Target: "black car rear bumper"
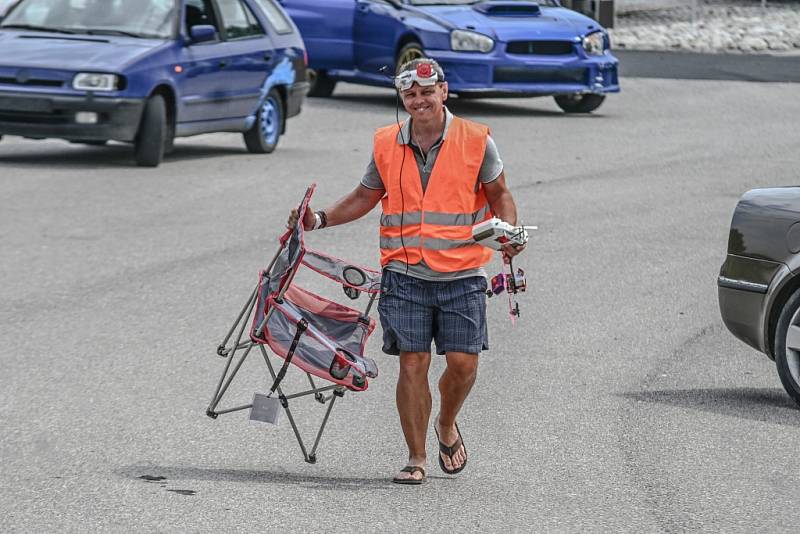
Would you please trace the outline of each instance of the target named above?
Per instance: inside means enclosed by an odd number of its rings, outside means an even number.
[[[771,356],[768,341],[769,331],[770,307],[778,287],[788,272],[788,268],[781,263],[729,254],[721,269],[718,279],[718,295],[721,316],[728,330],[738,338],[754,348]]]
[[[133,141],[137,132],[145,100],[137,99],[67,96],[5,92],[0,92],[0,135],[14,135],[35,138],[58,138],[81,141],[104,140]],[[91,124],[76,123],[76,115],[80,112],[90,112],[97,113],[97,123]]]

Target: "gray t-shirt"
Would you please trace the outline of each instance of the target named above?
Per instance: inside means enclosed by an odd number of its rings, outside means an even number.
[[[414,154],[422,184],[423,191],[425,191],[442,143],[445,138],[453,116],[451,112],[445,108],[445,126],[442,137],[431,147],[427,154],[423,153],[413,140],[411,134],[411,118],[406,121],[398,134],[397,143],[410,145]],[[435,271],[425,264],[424,259],[416,264],[408,265],[403,261],[393,260],[385,268],[393,271],[403,273],[416,278],[434,281],[445,281],[477,276],[486,276],[486,271],[482,268],[443,273]],[[493,139],[488,136],[485,152],[478,179],[482,183],[488,183],[497,179],[503,171],[503,164]],[[384,190],[385,188],[373,156],[360,183],[365,187],[376,190]]]

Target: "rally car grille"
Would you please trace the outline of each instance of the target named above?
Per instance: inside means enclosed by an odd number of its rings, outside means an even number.
[[[581,68],[541,68],[519,67],[496,67],[494,70],[494,83],[520,83],[553,84],[565,83],[574,84],[587,84],[587,69]]]
[[[510,41],[507,46],[507,52],[511,54],[528,55],[569,55],[573,54],[573,44],[569,41]]]

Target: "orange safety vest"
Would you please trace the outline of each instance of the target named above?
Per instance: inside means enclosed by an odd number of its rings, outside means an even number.
[[[380,232],[381,265],[385,266],[394,259],[410,264],[417,264],[423,259],[430,268],[439,272],[451,272],[480,267],[492,260],[492,250],[476,243],[472,237],[472,226],[492,217],[482,184],[477,181],[483,160],[489,130],[487,126],[454,117],[449,126],[424,193],[418,168],[411,146],[397,143],[398,125],[392,125],[377,130],[374,141],[374,159],[386,191],[383,199]]]

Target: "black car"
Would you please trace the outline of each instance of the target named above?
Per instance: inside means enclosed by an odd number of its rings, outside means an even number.
[[[730,230],[727,258],[722,266],[718,280],[719,301],[722,318],[726,326],[736,337],[765,354],[776,362],[777,371],[785,390],[800,405],[800,187],[781,187],[752,190],[744,194],[735,209]]]

